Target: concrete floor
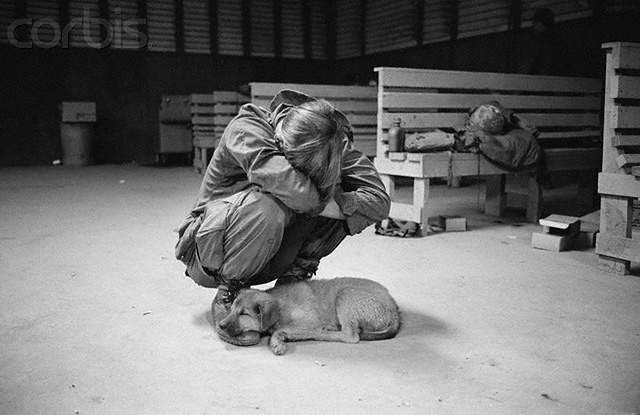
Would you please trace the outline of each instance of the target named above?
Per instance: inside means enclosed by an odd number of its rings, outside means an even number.
[[[194,201],[200,178],[190,167],[121,166],[0,168],[0,414],[420,414],[622,414],[640,412],[640,278],[600,273],[593,249],[560,253],[531,249],[531,234],[539,227],[523,223],[517,213],[500,221],[478,213],[482,201],[475,185],[454,189],[434,185],[436,213],[464,214],[472,230],[462,233],[441,233],[421,238],[403,239],[375,235],[372,228],[345,241],[334,254],[322,261],[318,277],[363,276],[385,283],[403,311],[404,327],[396,339],[355,345],[309,342],[293,344],[286,356],[272,356],[265,343],[245,349],[222,343],[212,330],[209,306],[215,291],[199,287],[183,276],[183,266],[173,258],[174,229]]]

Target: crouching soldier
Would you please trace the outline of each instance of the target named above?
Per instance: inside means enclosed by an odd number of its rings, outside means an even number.
[[[351,127],[345,116],[325,100],[315,99],[291,90],[283,90],[274,97],[268,110],[252,104],[245,104],[226,128],[206,170],[195,205],[188,216],[177,230],[179,236],[175,256],[186,265],[186,275],[199,285],[218,289],[212,305],[213,318],[218,335],[225,341],[240,345],[253,345],[260,341],[259,333],[251,332],[230,339],[219,328],[219,323],[228,313],[229,307],[239,289],[276,280],[277,285],[311,278],[318,268],[319,260],[332,252],[347,236],[359,233],[366,227],[387,217],[390,205],[390,199],[371,161],[354,147]]]

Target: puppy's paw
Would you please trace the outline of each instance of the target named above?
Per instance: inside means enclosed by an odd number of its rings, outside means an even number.
[[[286,344],[283,339],[279,338],[279,336],[271,336],[269,343],[270,348],[272,352],[276,355],[283,355],[286,351]]]

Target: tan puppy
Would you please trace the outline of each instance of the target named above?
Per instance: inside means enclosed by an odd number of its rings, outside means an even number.
[[[285,341],[317,340],[356,343],[360,340],[380,340],[394,337],[400,328],[400,317],[398,306],[385,287],[371,280],[359,278],[337,278],[326,280],[319,279],[280,285],[265,291],[250,289],[240,290],[231,307],[230,313],[218,326],[230,336],[237,336],[243,332],[254,331],[261,333],[271,333],[269,345],[274,354],[280,355],[286,352]]]

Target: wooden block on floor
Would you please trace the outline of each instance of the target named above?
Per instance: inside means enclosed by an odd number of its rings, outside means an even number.
[[[533,248],[556,252],[560,252],[568,250],[572,248],[575,237],[571,235],[558,235],[546,233],[534,232],[532,236],[532,241],[531,243]]]
[[[458,216],[440,215],[439,218],[439,227],[443,229],[448,232],[459,231],[468,231],[467,225],[467,221],[465,217]]]
[[[544,233],[565,236],[576,236],[580,231],[580,227],[581,223],[580,218],[572,216],[553,214],[544,219],[539,219],[539,223],[544,227]]]

